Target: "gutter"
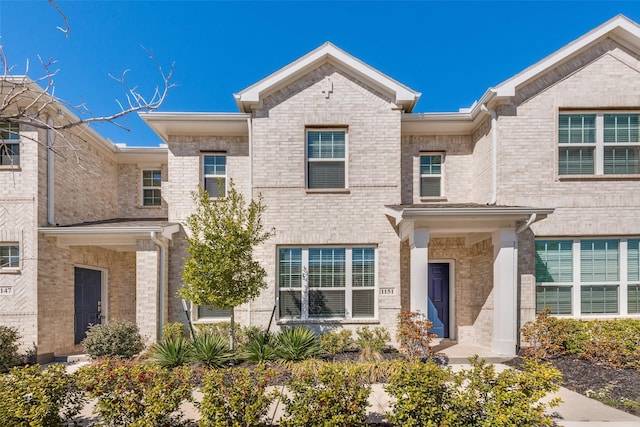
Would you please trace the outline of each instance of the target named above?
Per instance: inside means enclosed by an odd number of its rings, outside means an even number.
[[[481,105],[480,110],[487,113],[491,116],[492,145],[492,195],[490,201],[486,204],[491,205],[495,205],[497,201],[497,115],[496,111],[488,108],[486,103]]]
[[[164,293],[165,289],[168,289],[168,278],[165,273],[166,257],[166,243],[158,239],[156,231],[150,231],[150,240],[159,248],[158,276],[157,299],[158,312],[156,318],[156,340],[160,340],[162,337],[162,329],[165,322],[164,307]]]
[[[55,208],[55,192],[54,169],[55,159],[53,150],[53,146],[55,138],[54,132],[52,128],[53,124],[53,119],[49,116],[47,119],[46,139],[47,155],[47,220],[49,225],[54,226],[58,226],[55,220],[54,210]]]
[[[249,184],[250,198],[249,202],[253,201],[253,165],[252,148],[253,144],[252,137],[252,120],[250,114],[247,118],[249,154]],[[247,318],[247,326],[251,328],[251,299],[248,303]]]

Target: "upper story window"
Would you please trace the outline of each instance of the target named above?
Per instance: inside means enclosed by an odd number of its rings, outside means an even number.
[[[161,206],[161,170],[157,170],[142,170],[142,196],[143,206]]]
[[[362,318],[375,318],[375,297],[376,275],[375,249],[371,247],[311,247],[309,248],[280,248],[278,264],[279,310],[280,318],[311,319],[335,318],[339,319]]]
[[[20,164],[19,127],[19,123],[9,122],[0,122],[0,166],[11,165],[16,166]]]
[[[346,130],[307,130],[307,188],[312,189],[342,189],[346,188]]]
[[[443,154],[420,154],[420,197],[442,197],[442,184]]]
[[[208,192],[211,197],[224,197],[226,194],[226,155],[222,154],[205,154],[203,157],[203,187]]]
[[[600,113],[572,114],[559,115],[559,175],[617,175],[640,174],[640,113]]]
[[[14,269],[14,270],[19,268],[19,245],[16,243],[0,243],[0,270],[7,269],[7,270]]]

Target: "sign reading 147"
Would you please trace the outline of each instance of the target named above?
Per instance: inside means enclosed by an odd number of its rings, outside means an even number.
[[[13,287],[11,286],[0,286],[0,296],[9,295],[13,295]]]

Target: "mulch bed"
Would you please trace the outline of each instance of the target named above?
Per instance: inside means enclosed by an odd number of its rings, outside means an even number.
[[[569,389],[588,396],[592,392],[603,392],[605,403],[610,404],[616,402],[615,407],[635,415],[640,415],[640,370],[614,368],[594,363],[575,355],[565,355],[548,360],[563,374],[563,386]],[[517,367],[522,360],[517,358],[505,364]],[[637,401],[637,405],[622,405],[625,400]]]

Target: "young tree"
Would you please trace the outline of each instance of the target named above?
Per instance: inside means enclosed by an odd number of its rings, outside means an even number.
[[[177,291],[179,296],[197,305],[208,305],[231,310],[230,329],[229,333],[231,348],[234,349],[234,319],[233,308],[254,299],[266,285],[265,281],[266,271],[253,257],[254,248],[268,239],[274,234],[274,230],[265,231],[261,216],[266,208],[260,197],[247,205],[244,198],[231,183],[224,198],[211,199],[207,191],[201,188],[192,194],[197,210],[187,218],[186,225],[189,230],[187,250],[190,256],[186,260],[183,270],[184,285]]]

